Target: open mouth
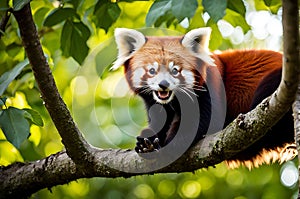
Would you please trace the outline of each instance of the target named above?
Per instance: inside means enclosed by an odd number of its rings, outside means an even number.
[[[154,91],[155,96],[156,96],[158,101],[162,103],[168,103],[168,102],[171,98],[172,95],[172,91]]]
[[[166,100],[170,97],[171,91],[155,91],[155,92],[158,97],[159,98],[163,100]]]

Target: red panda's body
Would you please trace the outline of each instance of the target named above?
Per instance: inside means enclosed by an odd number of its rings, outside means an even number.
[[[262,79],[275,70],[281,69],[282,65],[282,56],[280,53],[268,50],[233,50],[225,51],[212,57],[216,60],[220,60],[216,64],[220,71],[224,84],[226,92],[228,116],[232,119],[235,119],[239,113],[244,113],[248,112],[251,108],[251,104],[253,100],[254,94],[258,86]],[[275,91],[274,89],[269,95]],[[272,82],[275,84],[277,82]]]
[[[137,145],[135,149],[139,153],[147,153],[159,150],[169,144],[176,145],[194,143],[205,137],[206,133],[213,133],[220,130],[234,119],[241,113],[245,113],[252,109],[263,99],[273,93],[279,84],[281,75],[282,57],[280,53],[267,50],[249,50],[227,51],[217,54],[208,53],[208,45],[210,29],[204,28],[192,30],[183,37],[146,37],[137,31],[126,29],[119,29],[116,33],[116,39],[119,50],[119,56],[113,67],[115,69],[124,64],[126,78],[132,90],[143,98],[148,112],[149,122],[149,127],[142,131],[141,135],[137,137]],[[230,160],[235,167],[241,163],[249,167],[280,158],[278,154],[282,152],[287,144],[293,143],[293,120],[291,115],[287,114],[265,137]],[[183,125],[188,133],[195,126],[197,133],[190,139],[186,132],[178,142],[175,138]],[[194,110],[199,110],[199,119],[191,115]],[[161,109],[165,109],[166,115],[162,114]],[[157,105],[161,107],[157,109],[152,109]],[[183,141],[192,140],[188,143]],[[184,123],[188,117],[188,122]]]

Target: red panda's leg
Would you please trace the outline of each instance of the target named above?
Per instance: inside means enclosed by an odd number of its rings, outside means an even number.
[[[141,153],[145,153],[159,150],[162,147],[166,144],[165,140],[172,125],[174,118],[175,111],[168,105],[150,104],[146,104],[148,115],[148,120],[149,126],[143,130],[142,131],[138,137],[137,135],[137,141],[135,149],[136,152]]]

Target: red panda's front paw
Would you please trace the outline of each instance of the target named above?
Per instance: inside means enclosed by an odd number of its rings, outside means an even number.
[[[136,145],[135,150],[138,153],[147,153],[155,151],[157,151],[161,148],[159,142],[159,138],[156,137],[152,138],[145,138],[138,136]]]

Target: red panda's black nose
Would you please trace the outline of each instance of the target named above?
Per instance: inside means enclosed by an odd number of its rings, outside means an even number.
[[[166,90],[170,85],[168,81],[164,80],[163,80],[158,84],[161,89]]]

